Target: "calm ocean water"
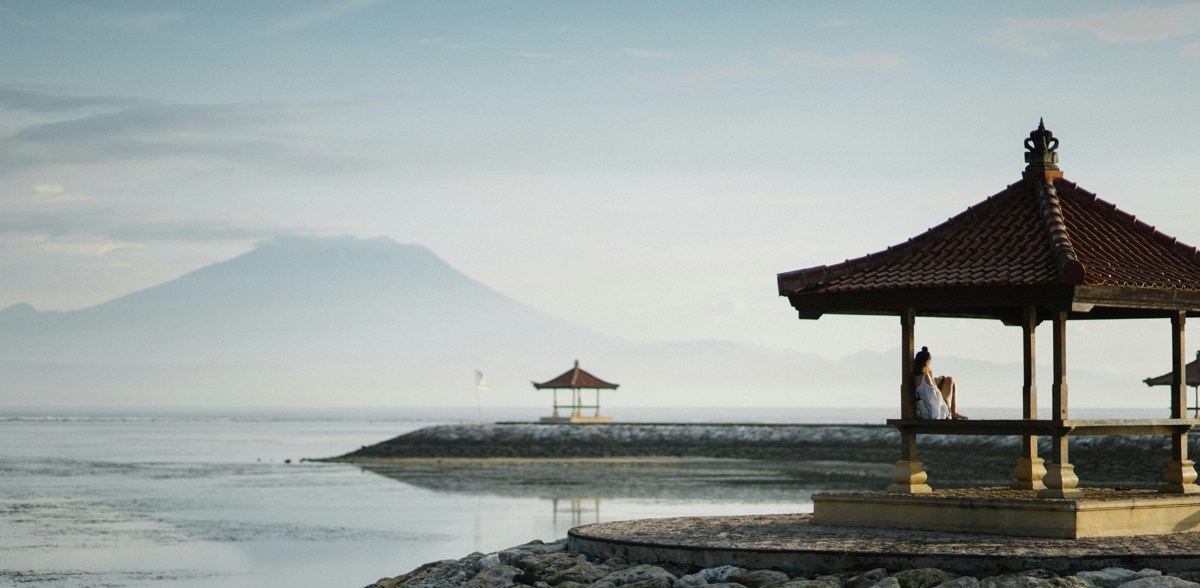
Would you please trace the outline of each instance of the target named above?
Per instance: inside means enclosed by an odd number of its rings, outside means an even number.
[[[462,421],[463,411],[271,410],[19,410],[0,410],[0,586],[122,586],[247,587],[267,584],[299,587],[364,586],[383,576],[396,576],[426,562],[500,549],[535,539],[556,540],[574,525],[631,518],[811,511],[811,486],[748,484],[731,494],[696,491],[597,497],[574,491],[562,494],[496,495],[471,484],[411,483],[350,465],[301,462],[301,458],[335,456],[430,424]],[[652,422],[882,422],[890,410],[733,409],[632,409],[611,412],[618,420]],[[531,420],[543,409],[483,409],[484,420]]]

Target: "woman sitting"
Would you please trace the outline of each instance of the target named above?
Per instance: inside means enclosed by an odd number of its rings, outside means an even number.
[[[957,411],[956,383],[952,377],[946,376],[933,377],[931,367],[931,355],[926,346],[916,353],[913,362],[913,368],[916,397],[916,416],[920,419],[968,419]]]

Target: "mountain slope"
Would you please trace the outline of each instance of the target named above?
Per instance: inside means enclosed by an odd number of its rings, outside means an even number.
[[[396,243],[388,239],[290,238],[266,243],[239,257],[196,270],[172,281],[84,309],[62,313],[38,313],[21,304],[0,314],[0,358],[34,361],[72,361],[122,363],[233,361],[303,362],[334,359],[411,361],[439,357],[470,357],[511,346],[535,353],[570,346],[597,351],[619,344],[616,340],[571,325],[510,299],[461,274],[423,247]]]

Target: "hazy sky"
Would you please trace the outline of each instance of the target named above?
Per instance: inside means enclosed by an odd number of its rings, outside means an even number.
[[[1200,112],[1200,3],[1034,2],[428,2],[379,0],[0,2],[0,307],[26,301],[43,310],[87,307],[244,252],[258,240],[282,233],[380,235],[427,246],[462,271],[517,299],[575,323],[634,340],[733,339],[839,357],[862,347],[883,350],[897,345],[895,319],[826,318],[802,323],[776,295],[775,274],[874,252],[923,231],[1020,179],[1023,140],[1041,117],[1061,141],[1061,165],[1070,179],[1187,243],[1200,244]],[[1016,336],[998,326],[925,321],[918,338],[942,340],[975,357],[1016,357]],[[1130,352],[1131,369],[1166,370],[1166,343],[1148,359]]]

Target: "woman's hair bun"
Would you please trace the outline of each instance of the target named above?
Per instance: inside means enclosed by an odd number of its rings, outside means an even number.
[[[928,350],[926,346],[922,346],[921,351],[926,352],[928,352]]]

